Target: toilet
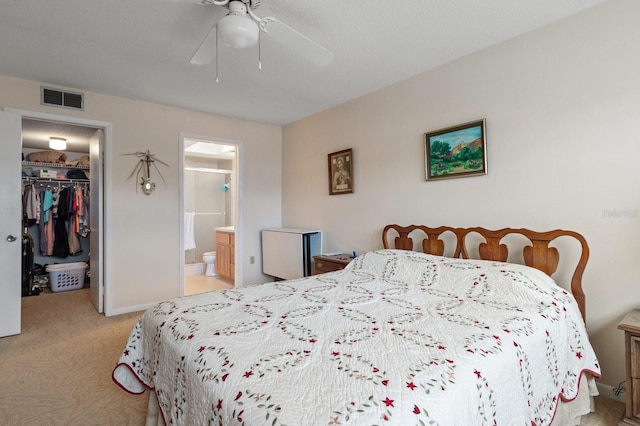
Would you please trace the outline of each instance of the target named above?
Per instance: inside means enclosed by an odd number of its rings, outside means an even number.
[[[216,252],[214,251],[210,251],[212,252],[207,252],[203,253],[203,260],[206,264],[206,268],[205,273],[206,276],[214,276],[218,275],[216,272]]]

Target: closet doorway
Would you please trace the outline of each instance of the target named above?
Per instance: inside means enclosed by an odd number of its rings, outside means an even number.
[[[234,287],[235,279],[241,279],[235,265],[236,254],[240,248],[238,244],[240,208],[239,177],[240,151],[241,143],[236,141],[189,135],[181,135],[180,142],[183,159],[180,173],[181,185],[182,224],[181,253],[181,295],[188,295],[208,291]],[[220,239],[225,239],[224,245]]]
[[[105,306],[105,298],[104,261],[105,257],[104,222],[104,149],[106,137],[110,135],[110,124],[64,117],[24,112],[22,116],[22,188],[29,187],[38,191],[61,194],[65,191],[76,196],[84,196],[85,220],[72,224],[70,219],[66,228],[70,243],[75,237],[77,245],[70,244],[70,249],[67,255],[62,251],[44,254],[42,236],[37,226],[28,226],[28,230],[34,241],[34,261],[37,270],[47,264],[62,264],[71,263],[78,265],[87,264],[87,276],[84,287],[89,287],[90,299],[98,313],[108,312]],[[51,138],[66,141],[66,147],[52,148],[49,144]],[[43,157],[59,155],[55,162],[49,163],[48,158],[40,159],[38,153],[44,153]],[[53,283],[49,282],[45,291],[50,291]]]

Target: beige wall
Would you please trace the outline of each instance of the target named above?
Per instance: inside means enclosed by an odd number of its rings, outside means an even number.
[[[283,226],[320,228],[324,231],[324,251],[363,251],[381,247],[380,231],[388,223],[466,226],[503,227],[526,227],[540,231],[566,227],[584,234],[591,247],[591,258],[586,270],[584,285],[587,296],[587,327],[603,368],[602,384],[615,386],[624,379],[623,333],[615,327],[629,309],[640,308],[640,78],[640,61],[635,40],[640,40],[640,3],[636,0],[612,0],[589,11],[500,44],[285,127],[283,131]],[[481,118],[487,118],[489,174],[482,176],[425,183],[423,133]],[[355,173],[354,194],[328,196],[327,153],[353,147]]]
[[[40,83],[0,76],[0,107],[40,112],[111,123],[113,131],[110,178],[106,185],[112,200],[112,207],[108,212],[112,226],[107,237],[111,242],[111,259],[107,265],[110,289],[107,294],[106,307],[113,313],[122,313],[179,295],[180,260],[184,254],[179,251],[180,206],[179,201],[179,165],[182,160],[182,154],[179,149],[179,136],[181,132],[242,142],[240,186],[242,216],[238,225],[242,238],[240,245],[243,251],[237,253],[236,264],[240,264],[245,285],[269,280],[261,271],[260,229],[280,225],[281,215],[281,127],[256,123],[83,91],[85,95],[85,110],[81,112],[39,105]],[[159,166],[167,186],[158,177],[156,190],[150,197],[137,190],[133,180],[126,181],[138,159],[123,154],[148,149],[170,167]],[[249,264],[249,256],[256,256],[256,264]]]

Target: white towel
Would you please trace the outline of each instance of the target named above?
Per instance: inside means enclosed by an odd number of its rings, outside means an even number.
[[[185,212],[184,225],[184,250],[191,250],[196,248],[194,233],[194,226],[195,212]]]

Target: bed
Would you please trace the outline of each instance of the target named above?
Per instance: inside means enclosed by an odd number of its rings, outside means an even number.
[[[389,225],[382,232],[383,248],[357,256],[344,270],[304,278],[207,293],[162,302],[146,311],[134,328],[113,372],[114,381],[131,394],[150,390],[148,424],[291,425],[395,424],[406,425],[575,425],[590,409],[600,368],[585,328],[585,299],[580,282],[590,253],[582,235],[571,231],[535,232],[523,229],[488,229]],[[568,244],[578,245],[568,291],[549,278],[558,268],[561,250]],[[513,242],[525,246],[520,250],[510,250]],[[511,262],[514,254],[525,264]]]

